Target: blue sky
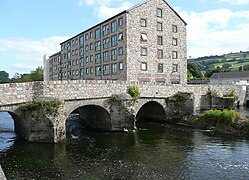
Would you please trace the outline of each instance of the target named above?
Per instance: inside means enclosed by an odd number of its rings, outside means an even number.
[[[79,33],[103,20],[114,15],[123,10],[143,1],[144,0],[128,0],[126,1],[116,0],[24,0],[0,0],[0,71],[3,70],[7,72],[12,76],[16,73],[27,73],[42,65],[42,58],[44,54],[50,55],[60,50],[59,43],[74,35]],[[197,57],[208,55],[218,55],[231,52],[245,51],[249,51],[249,0],[190,0],[186,1],[180,0],[166,0],[181,16],[187,22],[188,56]]]

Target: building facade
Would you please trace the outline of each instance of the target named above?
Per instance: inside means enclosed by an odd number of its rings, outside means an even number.
[[[163,0],[149,0],[120,13],[113,17],[61,43],[61,51],[49,57],[45,68],[49,68],[49,80],[67,80],[72,79],[101,80],[117,80],[141,82],[154,82],[158,84],[187,84],[187,59],[186,24],[182,18]]]
[[[249,71],[243,71],[239,72],[227,72],[213,73],[211,77],[210,78],[210,84],[214,85],[221,84],[228,84],[245,85],[249,86]]]

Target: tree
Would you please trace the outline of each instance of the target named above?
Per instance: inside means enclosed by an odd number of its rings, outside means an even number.
[[[243,70],[245,71],[249,71],[249,64],[247,64],[243,66]]]
[[[239,66],[239,71],[243,71],[243,67],[241,66]]]
[[[9,74],[8,73],[4,71],[0,71],[0,83],[5,83],[9,82]]]
[[[222,69],[227,70],[233,65],[226,63],[222,65]]]
[[[42,67],[39,67],[35,70],[30,72],[32,73],[28,74],[24,74],[17,76],[18,77],[11,80],[14,82],[18,82],[16,83],[22,82],[26,82],[39,81],[43,81],[43,71]]]
[[[220,66],[219,66],[215,68],[214,64],[213,66],[212,64],[207,70],[205,73],[205,76],[208,78],[210,78],[214,72],[215,73],[221,72],[221,70]]]
[[[188,63],[187,66],[188,71],[192,74],[193,78],[200,79],[204,78],[203,77],[203,75],[199,67],[194,63]]]

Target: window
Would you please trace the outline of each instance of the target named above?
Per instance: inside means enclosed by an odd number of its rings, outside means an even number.
[[[157,17],[160,17],[161,19],[162,15],[162,9],[158,8],[157,9]]]
[[[177,46],[177,38],[172,38],[172,45]]]
[[[117,22],[115,21],[111,23],[111,30],[112,32],[116,32],[117,28]]]
[[[86,58],[86,63],[90,62],[89,61],[88,55]]]
[[[90,57],[90,62],[93,62],[94,58],[92,54]]]
[[[89,45],[86,45],[85,49],[86,53],[89,49]]]
[[[122,32],[118,34],[118,39],[119,41],[123,40],[123,33]]]
[[[73,39],[72,42],[72,46],[74,46],[75,41]]]
[[[172,68],[172,72],[178,72],[178,64],[173,64]]]
[[[177,51],[173,51],[172,54],[172,59],[177,59],[178,57]]]
[[[75,50],[75,55],[78,55],[78,49]]]
[[[145,41],[144,42],[148,40],[147,35],[148,34],[142,33],[141,34],[141,41]]]
[[[80,47],[80,56],[83,56],[84,54],[84,47]]]
[[[173,80],[172,79],[171,84],[180,84],[180,81],[178,80]]]
[[[75,54],[75,51],[73,49],[72,51],[72,56],[76,55]]]
[[[119,47],[118,51],[119,53],[119,55],[123,55],[123,47]]]
[[[147,71],[147,63],[143,62],[142,61],[141,68],[142,71]]]
[[[98,40],[95,44],[95,51],[100,51],[101,49],[101,42],[99,41]]]
[[[177,26],[176,25],[172,25],[172,32],[177,33]]]
[[[67,50],[70,50],[71,49],[71,45],[68,41],[67,46]]]
[[[90,32],[90,38],[93,38],[93,32]]]
[[[86,68],[86,74],[89,74],[89,68]]]
[[[84,57],[80,58],[80,66],[84,66],[84,58],[82,58]]]
[[[103,35],[105,36],[109,34],[109,25],[108,24],[104,26],[103,27]]]
[[[115,35],[111,37],[111,45],[112,47],[117,45],[117,36]]]
[[[163,64],[162,63],[158,63],[158,73],[163,73]]]
[[[100,63],[101,61],[101,54],[99,53],[95,55],[95,63]]]
[[[88,32],[85,36],[85,39],[88,40],[89,38]]]
[[[140,19],[140,26],[142,27],[146,27],[146,19]]]
[[[163,30],[163,26],[161,22],[157,22],[157,29],[158,31],[162,31]]]
[[[163,59],[163,50],[159,49],[158,50],[158,59]]]
[[[163,37],[161,36],[157,36],[157,44],[159,45],[163,45]]]
[[[119,26],[123,25],[123,18],[119,18],[118,23]]]
[[[107,38],[103,40],[103,49],[105,49],[109,48],[109,38]]]
[[[109,51],[105,51],[107,52],[103,52],[103,61],[105,62],[109,61]]]
[[[111,64],[112,75],[113,74],[117,74],[117,64],[115,63],[116,64]]]
[[[123,70],[124,66],[123,68],[123,62],[120,62],[119,65],[119,70]]]
[[[71,53],[69,51],[67,54],[67,59],[71,59]]]
[[[93,43],[90,43],[90,50],[93,50]]]
[[[110,73],[110,66],[108,65],[104,65],[103,68],[103,74],[105,75],[109,75]]]
[[[82,69],[84,68],[80,69],[80,77],[83,77],[84,75],[84,69]]]
[[[141,50],[141,55],[143,56],[147,56],[147,48],[142,47]]]
[[[116,60],[117,58],[116,53],[117,55],[116,50],[117,49],[113,49],[112,51],[111,49],[111,60]]]
[[[95,30],[95,37],[96,39],[100,38],[101,34],[100,28],[99,28]]]
[[[76,40],[75,38],[75,43],[77,47],[78,44],[78,37]]]
[[[90,74],[93,74],[94,72],[94,71],[93,67],[90,67]]]
[[[100,76],[101,72],[101,67],[100,66],[96,66],[95,69],[95,76]]]
[[[83,45],[84,43],[84,36],[80,36],[80,45]]]

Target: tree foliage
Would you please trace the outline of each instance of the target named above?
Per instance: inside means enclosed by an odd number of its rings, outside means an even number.
[[[187,68],[189,72],[193,77],[193,79],[203,79],[203,75],[200,68],[194,63],[188,63],[187,66]]]
[[[8,73],[4,71],[0,71],[0,83],[8,83],[9,81],[9,74]]]
[[[41,81],[43,81],[43,71],[42,67],[37,67],[39,68],[35,68],[37,69],[33,71],[32,70],[30,74],[20,74],[22,75],[17,74],[15,78],[12,79],[12,82],[16,83],[23,82]]]

